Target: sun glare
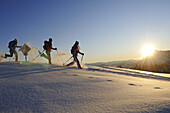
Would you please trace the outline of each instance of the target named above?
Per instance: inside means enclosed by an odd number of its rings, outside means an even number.
[[[155,49],[156,48],[152,45],[145,45],[144,47],[143,45],[142,52],[142,57],[145,57],[150,56],[154,53]]]

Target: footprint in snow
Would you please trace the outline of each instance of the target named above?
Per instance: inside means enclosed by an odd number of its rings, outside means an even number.
[[[131,83],[130,83],[127,85],[136,86],[138,85]]]
[[[109,82],[114,82],[111,80],[106,80]]]
[[[73,75],[71,76],[79,76],[75,74]]]
[[[159,87],[154,87],[154,89],[162,89]]]

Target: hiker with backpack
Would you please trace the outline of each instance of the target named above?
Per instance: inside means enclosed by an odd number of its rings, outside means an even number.
[[[51,63],[52,65],[51,61],[51,53],[50,55],[51,49],[56,50],[57,50],[57,48],[53,48],[52,45],[52,38],[49,38],[49,41],[44,41],[44,46],[43,47],[46,52],[46,56],[44,53],[40,55],[42,56],[40,57],[44,57],[48,59],[50,65]]]
[[[8,45],[8,47],[10,50],[9,49],[10,54],[5,54],[5,57],[3,58],[12,57],[13,57],[13,54],[15,54],[15,60],[17,63],[18,59],[18,53],[16,52],[16,48],[21,48],[21,46],[17,46],[17,39],[13,39],[15,40],[10,41]]]
[[[77,65],[79,69],[83,69],[82,68],[77,57],[78,55],[78,53],[82,55],[84,55],[84,53],[80,52],[79,49],[79,42],[77,40],[73,46],[72,45],[71,53],[73,56],[73,62],[72,62],[68,64],[67,65],[67,66],[71,66],[71,65],[75,64],[76,61],[77,63]]]

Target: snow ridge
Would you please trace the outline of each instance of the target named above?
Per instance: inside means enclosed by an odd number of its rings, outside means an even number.
[[[170,81],[170,76],[169,74],[165,74],[169,76],[162,76],[164,75],[160,73],[158,74],[150,72],[141,71],[135,70],[125,69],[113,67],[102,66],[104,67],[97,67],[99,68],[95,67],[96,68],[92,67],[90,67],[86,70],[95,71],[104,72],[116,74],[130,76],[134,77],[138,77],[150,79],[154,79],[161,80]]]

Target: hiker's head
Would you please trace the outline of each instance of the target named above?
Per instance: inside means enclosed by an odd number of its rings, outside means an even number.
[[[15,37],[14,41],[17,43],[17,39]]]
[[[78,40],[77,42],[76,40],[75,45],[77,45],[78,47],[79,44]]]
[[[49,38],[49,42],[52,42],[52,38]]]

